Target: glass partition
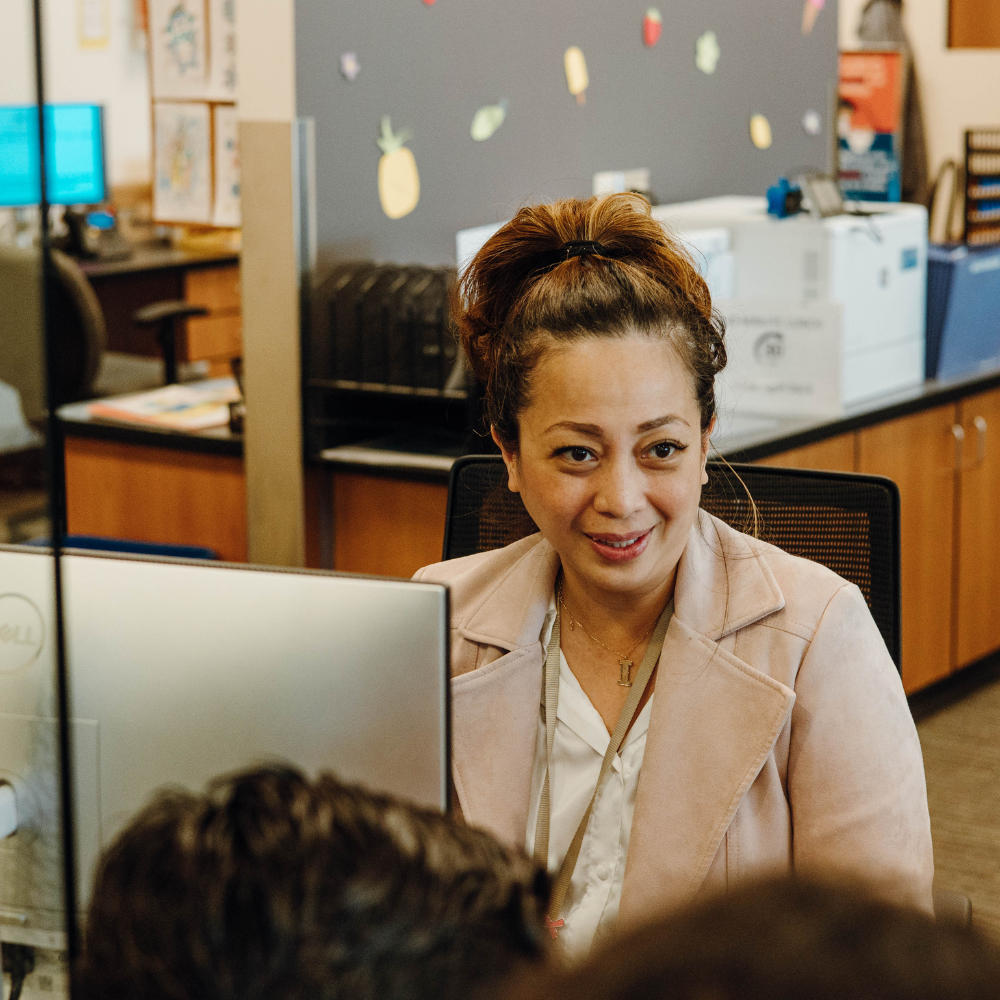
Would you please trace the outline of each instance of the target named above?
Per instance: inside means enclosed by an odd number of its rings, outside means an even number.
[[[65,849],[73,832],[65,805],[70,801],[67,734],[58,557],[61,449],[49,418],[53,401],[46,357],[57,363],[59,351],[46,351],[46,305],[51,298],[45,189],[45,122],[38,111],[45,98],[39,87],[38,2],[11,0],[4,7],[4,55],[0,63],[0,936],[4,997],[56,997],[69,995],[69,956],[75,943],[65,916],[75,893],[66,893],[70,856]]]

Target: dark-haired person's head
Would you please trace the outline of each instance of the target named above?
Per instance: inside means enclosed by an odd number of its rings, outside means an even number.
[[[163,792],[133,820],[104,855],[97,872],[77,980],[80,997],[89,1000],[238,1000],[295,998],[353,1000],[457,1000],[542,957],[545,940],[541,925],[548,887],[547,877],[525,857],[508,851],[486,833],[325,775],[312,782],[290,768],[268,767],[217,780],[201,795],[181,791]]]
[[[1000,995],[1000,952],[986,940],[957,926],[939,925],[924,914],[891,906],[852,888],[779,880],[747,886],[610,942],[573,970],[523,979],[502,992],[506,1000],[548,1000],[552,997],[571,997],[575,1000],[887,1000],[984,1000]]]

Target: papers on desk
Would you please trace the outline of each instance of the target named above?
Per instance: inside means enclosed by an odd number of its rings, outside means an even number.
[[[92,417],[180,430],[193,431],[229,424],[229,403],[239,401],[242,397],[232,376],[193,383],[171,385],[143,393],[100,400],[90,404],[88,410]]]

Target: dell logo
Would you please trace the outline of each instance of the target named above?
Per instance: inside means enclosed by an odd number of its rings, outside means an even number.
[[[21,595],[9,593],[0,595],[0,674],[12,673],[28,666],[36,660],[44,646],[44,627],[41,613],[33,602]]]

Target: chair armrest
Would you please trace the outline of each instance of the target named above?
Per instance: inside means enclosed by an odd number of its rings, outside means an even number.
[[[142,326],[152,326],[160,324],[167,320],[207,315],[209,311],[206,307],[197,305],[181,300],[161,301],[142,307],[133,314],[133,321]]]

